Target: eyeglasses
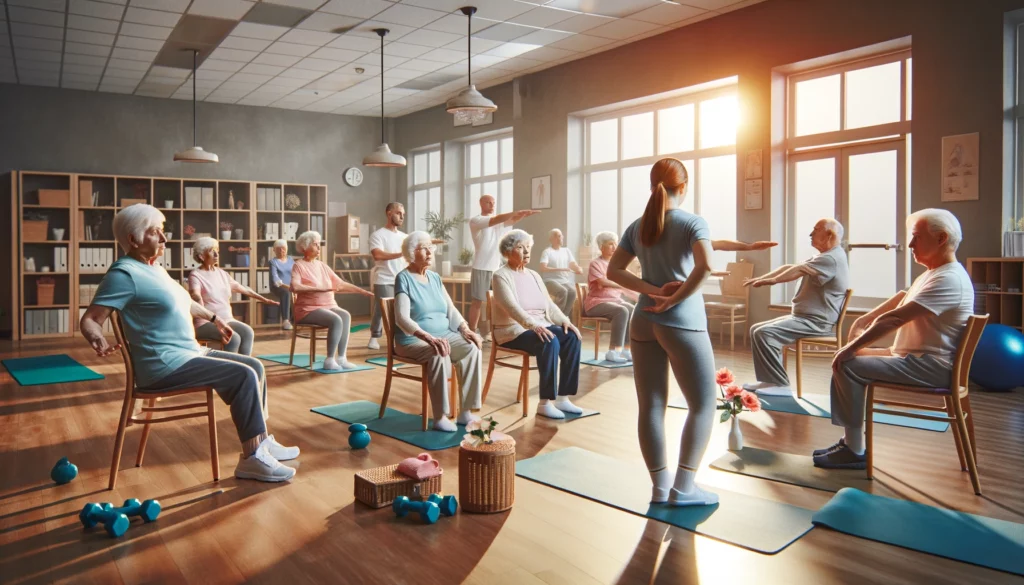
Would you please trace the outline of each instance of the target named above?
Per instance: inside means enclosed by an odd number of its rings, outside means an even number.
[[[417,247],[416,250],[419,251],[428,251],[432,253],[436,251],[436,245],[431,244],[429,245],[422,245]]]

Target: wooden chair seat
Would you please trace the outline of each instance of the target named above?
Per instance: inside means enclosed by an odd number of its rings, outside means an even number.
[[[594,359],[599,361],[600,357],[599,348],[602,331],[602,324],[611,324],[611,320],[605,317],[591,316],[584,315],[583,307],[589,291],[589,286],[585,284],[576,283],[577,302],[574,308],[575,316],[575,322],[579,324],[581,332],[587,322],[591,323],[594,331]]]
[[[705,301],[705,308],[718,309],[741,309],[746,308],[747,305],[744,303],[733,303],[718,301]]]
[[[517,392],[517,402],[522,402],[524,418],[528,416],[529,408],[528,404],[529,392],[529,371],[538,369],[530,364],[531,354],[525,351],[503,347],[495,340],[491,345],[491,349],[488,366],[488,372],[483,390],[482,403],[486,401],[496,366],[520,370],[520,377]],[[488,321],[493,325],[493,292],[488,290],[486,312]],[[510,359],[522,360],[520,363],[509,362]],[[499,354],[507,354],[500,357]]]
[[[213,386],[205,386],[165,391],[152,391],[140,392],[136,386],[130,346],[125,335],[119,313],[115,311],[111,316],[113,330],[125,365],[126,387],[119,425],[117,430],[109,478],[108,489],[113,490],[116,486],[116,481],[127,427],[137,424],[144,425],[137,454],[136,467],[142,466],[151,425],[193,418],[205,417],[208,421],[211,455],[211,464],[214,482],[220,480],[218,444]],[[195,393],[205,393],[206,397],[205,401],[161,406],[156,406],[156,400],[186,395]],[[169,413],[178,411],[187,411],[181,414],[173,414],[153,418],[153,413]],[[140,407],[136,416],[136,400],[144,400],[144,406]]]
[[[799,339],[796,343],[783,347],[783,370],[788,368],[788,356],[790,352],[796,353],[796,388],[797,398],[802,397],[802,379],[803,359],[804,355],[825,356],[834,356],[835,352],[844,345],[843,334],[843,328],[850,300],[854,289],[847,289],[840,310],[839,317],[834,327],[835,334],[830,336],[812,336]],[[823,346],[831,349],[823,350],[814,350],[807,346]]]

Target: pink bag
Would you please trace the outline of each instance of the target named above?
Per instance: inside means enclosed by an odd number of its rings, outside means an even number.
[[[404,459],[399,465],[397,471],[402,474],[414,479],[423,480],[442,474],[439,462],[435,460],[427,453],[421,453],[417,457]]]

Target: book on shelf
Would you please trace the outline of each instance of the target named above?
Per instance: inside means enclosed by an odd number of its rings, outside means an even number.
[[[188,210],[202,209],[202,188],[197,186],[187,186],[183,189],[185,190],[185,203],[184,208]]]
[[[215,209],[214,194],[214,187],[202,187],[202,209],[206,210],[210,210]]]

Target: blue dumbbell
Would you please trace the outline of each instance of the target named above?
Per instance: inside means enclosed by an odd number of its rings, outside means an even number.
[[[423,522],[429,524],[434,524],[439,518],[441,511],[439,507],[436,503],[426,501],[420,502],[421,501],[414,502],[405,496],[399,496],[394,499],[392,507],[394,512],[400,518],[405,516],[410,512],[414,512],[418,514]]]
[[[136,499],[128,499],[121,508],[115,508],[109,503],[98,504],[94,503],[86,504],[79,515],[80,520],[85,528],[92,528],[98,523],[103,523],[106,532],[113,537],[120,537],[126,532],[130,525],[130,517],[139,516],[146,522],[155,521],[160,514],[161,506],[157,500],[148,500],[141,502]]]
[[[439,508],[442,515],[448,517],[454,516],[458,507],[457,501],[454,495],[450,495],[442,496],[436,493],[431,495],[427,498],[427,502],[435,503]]]

